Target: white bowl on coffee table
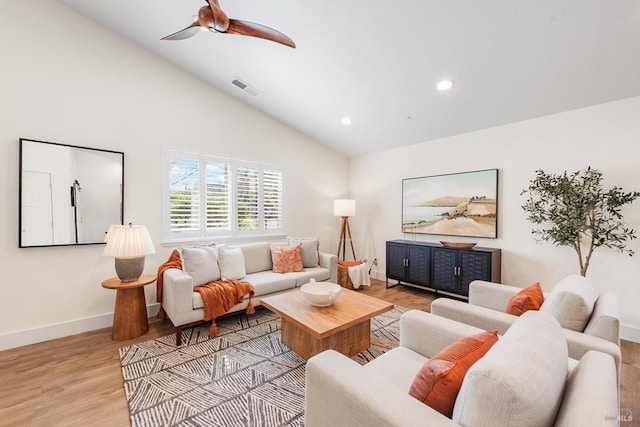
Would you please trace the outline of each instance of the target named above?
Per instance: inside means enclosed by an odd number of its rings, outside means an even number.
[[[335,283],[327,282],[317,282],[313,281],[301,286],[300,290],[307,301],[312,305],[318,307],[326,307],[332,305],[343,287]]]

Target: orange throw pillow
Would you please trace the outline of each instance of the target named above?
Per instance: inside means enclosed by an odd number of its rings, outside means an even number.
[[[447,347],[427,362],[417,374],[409,390],[409,394],[451,419],[455,402],[467,370],[489,350],[498,340],[497,331],[489,331],[463,338]]]
[[[291,246],[280,246],[274,245],[270,246],[273,265],[273,272],[277,273],[298,272],[304,271],[303,268],[301,256],[301,243]]]
[[[520,316],[525,312],[529,310],[539,310],[544,301],[544,296],[540,284],[538,282],[528,287],[524,288],[511,298],[506,307],[505,312],[516,316]]]

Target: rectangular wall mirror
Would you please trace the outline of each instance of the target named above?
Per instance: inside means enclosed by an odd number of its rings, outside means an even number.
[[[124,164],[124,153],[20,138],[19,197],[19,247],[33,247],[94,244],[104,243],[105,235],[111,224],[123,224]]]

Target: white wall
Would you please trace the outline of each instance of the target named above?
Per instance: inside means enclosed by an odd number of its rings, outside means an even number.
[[[56,2],[31,0],[5,0],[0,3],[0,26],[6,34],[15,35],[0,41],[2,64],[0,71],[0,171],[0,349],[110,325],[116,293],[102,288],[99,283],[114,275],[113,259],[102,256],[103,245],[90,246],[18,249],[18,141],[20,137],[125,152],[125,222],[147,225],[158,252],[147,258],[146,271],[153,274],[173,249],[161,247],[161,154],[164,146],[248,160],[279,164],[285,166],[287,234],[320,236],[321,250],[332,251],[337,241],[337,219],[332,216],[332,199],[346,195],[348,178],[348,160],[305,136],[204,84],[165,61],[106,31]],[[146,286],[147,304],[155,303],[155,288]]]
[[[539,280],[544,290],[550,290],[558,280],[569,274],[579,273],[577,257],[572,249],[545,244],[536,244],[531,233],[531,227],[521,207],[527,197],[519,195],[534,176],[534,170],[541,168],[548,173],[579,170],[590,166],[603,172],[606,187],[619,186],[627,191],[640,190],[640,96],[620,101],[409,146],[352,159],[350,163],[350,196],[358,200],[358,216],[352,219],[351,223],[359,257],[380,260],[376,271],[382,278],[385,270],[385,242],[390,239],[407,238],[427,241],[456,240],[450,237],[422,235],[402,235],[401,230],[401,179],[406,178],[493,168],[499,168],[499,222],[498,239],[465,238],[457,240],[476,241],[480,246],[502,248],[502,283],[524,286]],[[633,258],[605,248],[595,250],[587,276],[599,290],[615,291],[620,299],[623,338],[640,342],[640,238],[627,245],[637,253]],[[640,200],[622,210],[625,220],[633,228],[640,231]]]

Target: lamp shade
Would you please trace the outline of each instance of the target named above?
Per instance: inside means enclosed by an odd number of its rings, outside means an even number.
[[[144,256],[150,254],[155,253],[155,249],[147,229],[145,226],[130,225],[111,225],[105,237],[106,246],[102,255],[109,256],[113,256],[119,258],[135,258]]]
[[[352,199],[338,199],[334,201],[334,216],[348,217],[356,215],[356,201]]]

